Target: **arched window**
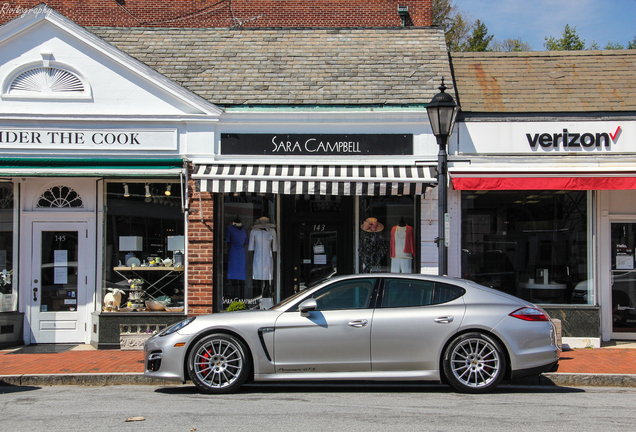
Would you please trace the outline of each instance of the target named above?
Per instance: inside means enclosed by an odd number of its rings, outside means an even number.
[[[0,210],[12,209],[14,201],[13,186],[12,184],[0,184]]]
[[[54,186],[46,190],[39,198],[36,205],[37,208],[83,208],[84,206],[81,196],[73,189],[67,186],[60,185],[58,186]]]
[[[79,100],[92,99],[92,93],[90,85],[83,75],[71,67],[55,61],[52,53],[41,53],[42,60],[24,64],[17,68],[10,74],[5,77],[2,86],[2,99],[16,98],[45,99],[74,99]]]
[[[55,67],[37,67],[23,72],[14,79],[9,88],[9,95],[17,92],[40,93],[44,94],[57,93],[85,93],[85,87],[81,79],[76,75],[66,70]]]

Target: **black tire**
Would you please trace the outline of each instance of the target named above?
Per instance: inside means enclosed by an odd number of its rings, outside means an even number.
[[[233,336],[222,334],[212,334],[198,341],[190,353],[188,360],[188,371],[191,379],[198,389],[202,392],[210,394],[222,394],[234,392],[245,382],[249,374],[251,366],[251,361],[248,350],[242,342]]]
[[[487,392],[495,388],[503,379],[507,365],[507,360],[504,352],[499,343],[487,335],[477,332],[459,335],[451,342],[444,353],[443,364],[444,373],[450,385],[460,392],[474,394]]]

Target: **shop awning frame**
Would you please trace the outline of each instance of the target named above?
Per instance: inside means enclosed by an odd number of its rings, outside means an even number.
[[[195,164],[193,176],[200,192],[227,193],[239,193],[243,192],[285,194],[383,196],[393,195],[424,194],[428,186],[436,186],[437,180],[434,175],[435,171],[433,167],[421,165],[304,165],[248,164],[215,163],[211,164]]]
[[[636,177],[506,177],[492,178],[453,178],[452,182],[455,190],[631,190],[636,189]]]
[[[37,177],[146,177],[151,176],[156,177],[177,176],[184,171],[184,159],[172,157],[168,158],[23,158],[13,157],[11,158],[0,158],[0,176],[9,177],[14,176]]]

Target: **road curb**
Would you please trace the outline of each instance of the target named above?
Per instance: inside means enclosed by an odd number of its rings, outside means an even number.
[[[12,375],[0,375],[0,386],[42,386],[65,385],[90,386],[133,385],[177,386],[182,384],[178,381],[170,381],[147,377],[140,373],[113,373],[99,374],[87,373],[85,374],[34,374]],[[598,387],[636,387],[636,375],[626,374],[581,374],[559,373],[546,373],[539,376],[509,381],[505,384],[517,385],[573,387],[583,387],[587,386]]]
[[[170,381],[147,377],[140,373],[108,373],[102,374],[87,373],[83,374],[36,374],[8,375],[0,376],[0,386],[42,386],[65,385],[92,386],[129,385],[157,385],[161,386],[172,385],[180,385],[181,383],[177,381]]]
[[[542,375],[542,378],[558,386],[567,387],[593,386],[600,387],[636,387],[636,375],[632,374],[590,374],[580,373],[576,374],[570,373],[547,373]]]

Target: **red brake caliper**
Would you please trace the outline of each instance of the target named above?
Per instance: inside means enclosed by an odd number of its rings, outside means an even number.
[[[197,366],[199,367],[199,371],[203,370],[205,367],[206,369],[206,365],[202,363],[201,363]],[[209,359],[210,356],[208,352],[206,352],[203,356],[206,360]]]

